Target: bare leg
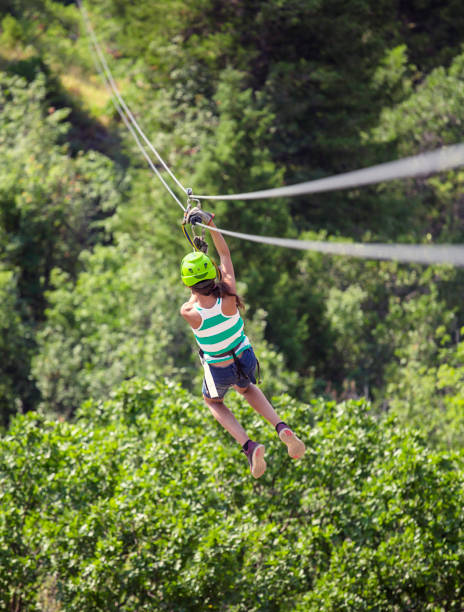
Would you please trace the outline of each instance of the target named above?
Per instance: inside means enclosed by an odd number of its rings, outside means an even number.
[[[218,399],[214,400],[203,396],[205,401],[214,417],[234,438],[239,444],[243,447],[249,438],[246,432],[229,409],[225,405],[222,400]],[[247,449],[245,453],[248,459],[252,475],[256,478],[261,477],[267,467],[264,458],[265,449],[263,445],[252,442],[252,446]]]
[[[206,404],[207,404],[211,412],[216,419],[233,437],[242,447],[245,444],[249,438],[246,432],[230,410],[225,405],[222,400],[214,400],[203,396]]]
[[[252,407],[270,423],[275,427],[282,420],[275,411],[273,407],[264,394],[258,387],[251,383],[248,388],[242,388],[235,386],[235,389],[240,392]]]
[[[274,409],[261,390],[253,384],[250,384],[248,388],[240,388],[235,385],[235,389],[241,393],[252,407],[270,423],[275,427],[279,423],[283,421],[277,414]],[[279,437],[287,446],[289,455],[294,459],[299,459],[305,454],[305,445],[294,433],[291,429],[286,428],[279,432]]]

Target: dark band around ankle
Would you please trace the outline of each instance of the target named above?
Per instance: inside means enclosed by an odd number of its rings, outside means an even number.
[[[279,434],[282,429],[287,428],[288,428],[288,426],[285,422],[281,421],[275,427],[276,432]]]

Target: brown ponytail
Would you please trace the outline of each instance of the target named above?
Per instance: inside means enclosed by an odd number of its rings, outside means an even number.
[[[201,295],[212,295],[217,298],[221,297],[234,296],[236,300],[236,304],[237,308],[243,309],[245,306],[240,296],[230,290],[229,286],[223,281],[219,281],[212,279],[213,280],[208,280],[197,283],[191,287],[192,290]]]

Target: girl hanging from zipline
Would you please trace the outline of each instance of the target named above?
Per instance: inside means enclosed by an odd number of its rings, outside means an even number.
[[[233,437],[241,446],[248,459],[252,475],[257,478],[263,474],[266,468],[264,445],[251,440],[242,426],[224,403],[224,396],[230,387],[236,389],[258,413],[274,426],[279,437],[287,446],[290,457],[294,459],[302,458],[306,446],[279,417],[263,393],[256,385],[255,373],[257,361],[250,343],[244,332],[244,325],[238,309],[244,307],[236,291],[234,270],[229,249],[223,236],[218,231],[211,231],[211,235],[220,260],[221,279],[216,279],[217,271],[211,259],[204,253],[200,251],[190,253],[183,258],[181,265],[181,276],[184,283],[191,291],[191,297],[180,309],[181,314],[191,327],[200,348],[200,355],[205,373],[202,389],[204,399],[214,417]],[[187,215],[186,221],[194,224],[201,221],[210,227],[215,227],[212,214],[194,207]]]

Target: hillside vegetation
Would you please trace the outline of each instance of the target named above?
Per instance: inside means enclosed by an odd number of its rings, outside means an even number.
[[[17,419],[0,446],[0,466],[3,482],[0,511],[6,529],[1,531],[0,601],[5,609],[90,610],[332,610],[379,609],[458,610],[462,602],[464,577],[463,515],[463,477],[451,456],[426,449],[420,436],[400,427],[393,418],[375,419],[364,402],[351,400],[340,405],[313,400],[308,406],[283,395],[275,404],[295,424],[308,445],[307,458],[295,464],[275,435],[236,400],[231,403],[242,420],[268,446],[269,468],[261,479],[252,482],[246,459],[205,412],[201,401],[172,383],[133,381],[116,390],[107,402],[86,401],[73,423],[53,421],[33,413]]]
[[[269,470],[255,483],[237,446],[216,425],[200,398],[201,375],[191,333],[177,312],[189,294],[179,279],[179,261],[190,248],[180,230],[181,209],[149,168],[114,107],[98,71],[75,3],[55,0],[5,0],[0,15],[0,610],[462,610],[463,595],[462,464],[464,437],[464,270],[447,265],[429,266],[324,255],[228,239],[246,309],[246,327],[264,371],[263,390],[300,433],[310,451],[302,462],[291,463],[272,432],[232,396],[229,403],[269,449]],[[464,13],[460,1],[278,0],[165,0],[161,2],[95,0],[85,6],[121,92],[142,128],[183,185],[199,193],[238,193],[320,178],[461,142],[464,122]],[[210,203],[219,227],[248,233],[313,240],[461,245],[464,237],[464,171],[460,168],[431,176],[295,198]]]

